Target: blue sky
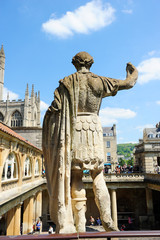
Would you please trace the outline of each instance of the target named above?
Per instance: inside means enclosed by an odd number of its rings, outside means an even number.
[[[117,126],[117,137],[118,143],[133,142],[138,142],[138,138],[142,138],[143,128],[148,127],[154,127],[156,123],[160,121],[160,13],[160,0],[109,0],[111,1],[101,0],[86,1],[64,0],[0,0],[0,45],[3,44],[6,58],[5,73],[5,79],[4,83],[6,91],[10,91],[10,98],[24,99],[24,95],[27,82],[31,93],[31,87],[33,83],[36,91],[40,91],[42,103],[41,107],[43,119],[45,108],[53,101],[53,93],[58,84],[58,80],[76,71],[71,62],[72,58],[78,51],[87,51],[94,57],[94,64],[90,70],[98,75],[121,79],[125,79],[126,73],[126,63],[131,62],[139,69],[139,76],[137,84],[132,89],[121,91],[114,97],[110,97],[103,99],[100,114],[103,126],[111,126],[114,122]]]

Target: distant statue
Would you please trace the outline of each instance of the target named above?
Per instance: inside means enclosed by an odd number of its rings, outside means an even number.
[[[103,177],[104,161],[104,157],[103,134],[101,124],[98,116],[102,98],[116,95],[117,91],[132,88],[136,82],[138,75],[136,68],[129,62],[126,67],[127,75],[126,80],[119,80],[106,77],[101,77],[90,72],[90,68],[94,61],[92,57],[86,52],[80,52],[73,57],[72,62],[77,70],[77,72],[59,81],[59,86],[54,93],[54,100],[48,109],[45,115],[43,125],[43,150],[45,161],[46,173],[48,189],[50,201],[50,215],[52,220],[56,225],[56,232],[60,233],[85,232],[85,226],[86,220],[85,216],[86,208],[86,192],[82,180],[83,170],[90,170],[93,181],[93,189],[95,196],[95,200],[100,213],[102,224],[106,231],[114,231],[118,230],[111,217],[110,202],[110,198],[106,184]]]

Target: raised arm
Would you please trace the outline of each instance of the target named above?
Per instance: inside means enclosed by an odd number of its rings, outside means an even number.
[[[137,80],[138,76],[138,72],[135,66],[130,63],[127,63],[126,69],[127,75],[125,80],[117,80],[118,82],[119,87],[118,90],[128,89],[132,88],[135,84]]]

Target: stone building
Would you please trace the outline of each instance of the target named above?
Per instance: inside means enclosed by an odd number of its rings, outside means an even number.
[[[4,234],[9,235],[20,235],[20,233],[24,234],[28,233],[32,231],[33,223],[42,216],[42,193],[45,188],[46,190],[46,182],[44,178],[42,178],[42,151],[26,140],[4,124],[0,123],[0,235]]]
[[[104,144],[105,160],[105,165],[113,171],[114,171],[117,164],[118,164],[117,157],[117,141],[116,130],[116,126],[114,123],[112,127],[103,127],[103,136]]]
[[[41,140],[42,132],[40,120],[40,92],[38,92],[38,94],[34,92],[34,85],[32,85],[31,97],[29,94],[28,83],[27,85],[25,93],[25,98],[24,100],[18,99],[20,100],[14,100],[10,101],[9,98],[9,93],[5,102],[3,99],[4,77],[5,65],[5,55],[4,50],[2,45],[0,52],[0,121],[1,121],[25,138],[31,142],[36,146],[41,148]]]
[[[135,165],[138,166],[139,170],[143,172],[150,173],[156,173],[157,167],[158,166],[160,166],[160,123],[158,123],[155,128],[145,128],[143,132],[143,139],[141,139],[139,140],[139,144],[137,144],[135,148],[134,157]]]

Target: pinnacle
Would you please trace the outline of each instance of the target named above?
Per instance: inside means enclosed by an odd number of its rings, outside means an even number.
[[[5,55],[4,51],[3,44],[2,44],[0,52],[0,55]]]

